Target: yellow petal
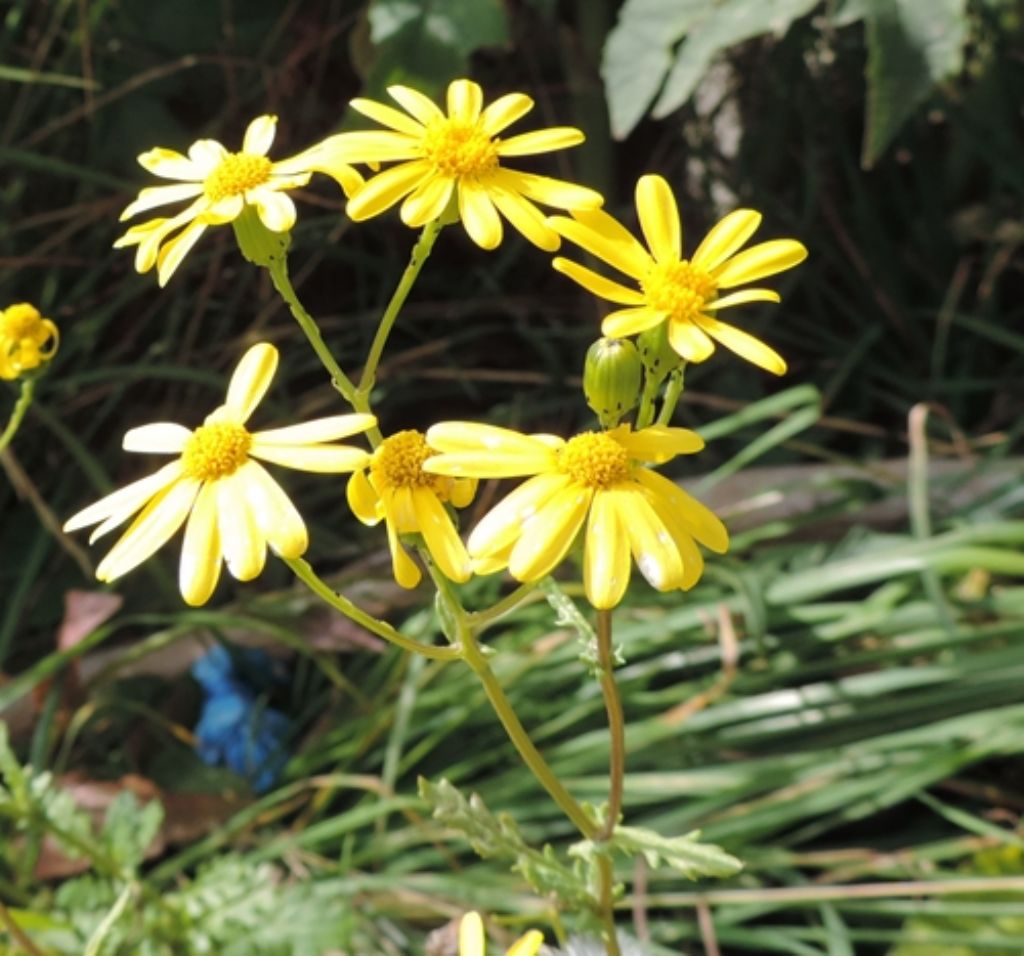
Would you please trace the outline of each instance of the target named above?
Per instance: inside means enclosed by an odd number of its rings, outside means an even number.
[[[414,588],[419,582],[421,578],[421,572],[405,550],[391,521],[386,521],[387,536],[392,558],[393,573],[397,583],[401,586],[408,589]]]
[[[699,245],[691,259],[693,265],[705,271],[713,270],[741,248],[757,229],[762,219],[761,214],[753,210],[739,208],[723,218],[712,228]]]
[[[683,565],[683,574],[680,587],[687,591],[698,582],[704,570],[704,559],[687,526],[677,513],[662,499],[645,488],[651,505],[659,516],[672,537]]]
[[[308,532],[301,516],[283,489],[258,462],[249,460],[237,472],[248,505],[260,531],[275,554],[285,558],[293,559],[302,555],[308,548]]]
[[[266,558],[266,543],[246,499],[244,483],[237,480],[240,472],[236,472],[233,476],[216,481],[216,506],[219,538],[222,551],[229,571],[238,581],[249,581],[258,576],[263,569]]]
[[[585,140],[584,134],[578,129],[570,127],[553,127],[525,133],[500,141],[497,151],[501,157],[511,157],[532,155],[577,146]]]
[[[523,483],[506,496],[479,521],[470,535],[467,544],[468,553],[474,558],[481,558],[505,552],[519,539],[527,521],[570,484],[571,479],[567,475],[556,473],[536,476]]]
[[[669,313],[644,306],[615,311],[606,316],[602,322],[602,331],[603,335],[614,338],[622,338],[640,333],[656,326],[668,318]]]
[[[660,591],[674,590],[682,586],[684,575],[683,563],[671,534],[647,500],[641,489],[609,489],[605,493],[612,501],[629,541],[630,550],[639,569],[650,585]]]
[[[307,422],[275,429],[260,431],[252,436],[262,445],[284,444],[282,445],[312,444],[339,440],[367,430],[376,424],[376,416],[362,413],[332,416],[313,420]]]
[[[641,227],[648,245],[658,262],[678,262],[681,256],[682,244],[682,234],[680,218],[674,195],[668,184],[661,176],[649,175],[639,178],[636,189],[636,206]]]
[[[638,281],[642,280],[654,264],[653,260],[636,239],[608,214],[600,210],[581,211],[575,210],[572,218],[555,216],[548,219],[551,226],[562,236],[603,261]]]
[[[478,913],[471,912],[464,915],[459,926],[459,956],[485,956],[485,940],[482,920]]]
[[[188,158],[177,151],[158,147],[149,150],[138,156],[138,162],[148,171],[162,178],[184,181],[199,182],[205,177],[206,171],[198,167]]]
[[[562,209],[595,209],[603,204],[603,198],[600,193],[586,187],[553,178],[500,167],[492,174],[494,184],[511,192],[519,193],[536,202]]]
[[[783,239],[770,241],[756,245],[737,254],[711,273],[719,287],[728,288],[749,282],[787,270],[802,262],[807,257],[807,250],[802,244],[794,240]]]
[[[126,207],[119,217],[121,221],[132,217],[140,212],[149,210],[162,205],[179,201],[203,194],[203,187],[201,183],[185,183],[176,185],[143,188],[140,192],[138,198]]]
[[[692,362],[701,362],[707,359],[714,351],[714,345],[703,330],[687,319],[674,320],[670,318],[668,329],[668,337],[670,345],[675,352],[683,358]]]
[[[533,581],[547,575],[564,559],[582,526],[594,491],[572,483],[557,493],[534,514],[525,520],[522,534],[514,547],[509,560],[509,572],[519,581]]]
[[[359,470],[352,473],[346,486],[346,496],[350,508],[359,521],[367,525],[372,526],[377,524],[384,516],[384,510],[380,497],[366,476],[365,471]]]
[[[294,203],[285,193],[265,187],[261,187],[252,191],[248,198],[255,206],[260,219],[265,227],[272,232],[281,233],[291,230],[295,223],[297,215]]]
[[[180,453],[192,434],[191,430],[175,423],[155,423],[130,429],[124,436],[122,447],[127,451],[149,453]]]
[[[452,479],[448,491],[450,501],[453,506],[460,509],[468,506],[472,501],[475,495],[478,485],[478,481],[474,479]]]
[[[342,445],[305,445],[263,444],[255,435],[249,452],[251,456],[297,470],[318,473],[345,473],[366,467],[369,463],[370,455],[364,450]]]
[[[705,331],[723,345],[748,361],[777,375],[782,375],[787,371],[787,364],[780,354],[755,337],[735,327],[708,316],[700,315],[696,320]]]
[[[250,347],[239,362],[231,377],[224,405],[237,424],[244,424],[257,406],[269,387],[276,371],[278,360],[278,350],[269,343],[261,342]]]
[[[216,140],[204,139],[193,143],[188,152],[188,156],[204,180],[230,152]]]
[[[543,934],[536,930],[530,930],[513,944],[507,952],[506,956],[534,956],[538,953],[543,942]]]
[[[604,493],[600,492],[594,495],[587,526],[584,550],[584,584],[588,600],[597,609],[606,610],[616,606],[620,602],[629,582],[631,568],[629,545],[613,500]]]
[[[447,108],[449,117],[468,124],[475,123],[480,115],[483,102],[483,94],[479,85],[467,79],[457,79],[449,84],[447,92]]]
[[[388,94],[416,119],[425,126],[434,121],[444,119],[444,113],[436,104],[423,94],[414,89],[399,85],[394,85],[387,88]]]
[[[451,518],[433,491],[426,488],[415,488],[412,494],[412,502],[420,532],[423,536],[427,547],[440,569],[449,579],[460,583],[468,580],[471,574],[470,560],[463,544],[453,526]]]
[[[265,156],[269,151],[276,133],[277,117],[273,115],[261,115],[250,122],[245,132],[242,147],[242,152],[259,156]]]
[[[479,126],[481,130],[485,135],[493,137],[530,111],[535,103],[530,97],[520,93],[510,93],[501,97],[486,107],[481,114]]]
[[[216,483],[207,483],[199,491],[186,526],[179,566],[179,589],[185,602],[191,606],[201,606],[207,602],[214,591],[219,580],[221,564],[221,553],[217,522],[216,499]]]
[[[461,181],[458,190],[458,203],[460,218],[471,239],[480,247],[487,250],[493,250],[500,244],[503,234],[501,220],[485,189],[475,183],[468,181]]]
[[[199,219],[191,223],[177,236],[167,242],[160,250],[156,259],[158,274],[158,283],[161,287],[165,286],[184,258],[201,236],[206,228],[206,224]]]
[[[727,295],[721,298],[705,303],[704,308],[710,310],[716,310],[757,301],[781,302],[781,298],[776,292],[766,289],[745,289]]]
[[[200,487],[200,481],[183,477],[154,496],[98,566],[96,571],[97,579],[104,581],[111,581],[125,574],[147,559],[157,550],[181,527],[191,508]]]
[[[143,507],[146,502],[182,476],[182,466],[179,459],[165,465],[155,473],[132,483],[109,494],[69,518],[62,527],[65,532],[72,532],[102,522],[101,528],[92,534],[91,542],[121,524]]]
[[[690,534],[707,547],[718,553],[725,553],[728,549],[728,534],[721,520],[709,509],[662,475],[648,469],[639,468],[634,471],[634,477],[637,482],[648,489],[689,530]]]
[[[660,464],[668,461],[677,455],[695,453],[704,448],[704,440],[696,432],[683,428],[660,425],[653,425],[635,432],[631,432],[622,427],[614,429],[609,435],[628,452],[629,456],[634,460]]]
[[[351,108],[387,127],[411,137],[418,138],[424,136],[425,130],[423,125],[405,114],[385,104],[367,98],[354,98],[349,104]]]
[[[520,234],[536,246],[546,252],[556,251],[560,244],[560,237],[548,226],[545,215],[526,198],[517,193],[498,188],[489,188],[488,193],[497,208]]]
[[[586,267],[562,257],[557,257],[551,262],[554,268],[572,279],[597,296],[622,305],[641,306],[646,302],[645,297],[639,290],[631,289],[601,275]]]
[[[432,166],[424,161],[415,161],[402,164],[387,170],[369,179],[353,198],[349,200],[347,208],[348,215],[355,221],[363,221],[388,209],[417,187],[421,181],[432,173]]]
[[[438,176],[421,183],[414,192],[408,196],[401,207],[400,214],[403,222],[411,227],[417,228],[439,217],[445,210],[451,198],[452,192],[455,187],[455,180],[444,176]]]
[[[325,155],[330,155],[347,163],[364,163],[395,162],[413,159],[421,154],[420,138],[413,138],[403,133],[375,130],[343,133],[335,135],[328,140],[330,151],[325,150]]]
[[[550,462],[550,447],[547,442],[539,440],[538,436],[523,434],[514,430],[478,422],[452,421],[435,424],[428,429],[425,436],[428,446],[442,452],[481,452],[485,454],[516,454],[531,457],[548,452]],[[426,470],[441,474],[451,473],[425,464]]]

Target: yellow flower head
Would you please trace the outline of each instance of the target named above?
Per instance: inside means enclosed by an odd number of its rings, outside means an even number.
[[[621,599],[629,581],[631,553],[645,579],[658,590],[690,589],[703,572],[703,560],[694,540],[721,554],[728,549],[728,534],[714,513],[643,463],[661,464],[679,455],[699,451],[704,443],[696,433],[683,428],[653,426],[633,432],[628,424],[607,431],[582,433],[568,440],[549,435],[527,435],[485,424],[454,422],[435,425],[427,433],[427,441],[442,453],[425,461],[426,470],[447,476],[482,478],[528,477],[484,517],[469,536],[468,550],[477,572],[486,573],[506,567],[519,582],[536,581],[551,572],[565,557],[585,523],[584,582],[588,599],[599,610],[614,607]]]
[[[204,424],[193,430],[171,423],[158,423],[131,429],[122,443],[127,451],[172,454],[178,456],[154,474],[114,492],[70,518],[63,528],[69,532],[96,524],[90,543],[135,516],[134,521],[98,566],[96,574],[101,581],[113,581],[146,560],[186,522],[179,572],[179,587],[186,602],[196,607],[208,601],[219,579],[222,556],[234,578],[244,581],[257,577],[264,567],[267,546],[282,557],[297,558],[307,549],[308,535],[304,522],[285,492],[256,459],[310,472],[343,474],[365,466],[370,456],[365,450],[328,443],[363,431],[375,424],[373,415],[352,414],[329,417],[263,432],[251,432],[244,426],[271,383],[279,355],[271,344],[261,343],[249,348],[231,377],[225,403],[205,418]]]
[[[486,946],[483,922],[479,914],[471,911],[463,917],[459,926],[459,947],[458,956],[486,956]],[[531,930],[519,939],[508,950],[504,956],[536,956],[543,942],[543,935],[538,930]]]
[[[509,169],[502,164],[505,159],[548,152],[580,144],[585,138],[580,130],[568,127],[547,128],[502,139],[499,134],[531,109],[534,101],[520,93],[505,94],[484,109],[482,89],[473,82],[462,78],[448,85],[447,114],[425,95],[405,86],[389,86],[388,93],[406,112],[372,100],[354,99],[351,107],[387,127],[387,131],[343,133],[333,137],[346,161],[365,163],[394,162],[400,163],[371,178],[348,203],[348,214],[357,222],[379,214],[403,199],[400,218],[410,227],[419,227],[441,216],[455,197],[459,216],[472,240],[485,249],[496,249],[503,237],[502,216],[537,247],[552,252],[559,247],[559,236],[549,227],[535,202],[561,209],[598,208],[604,200],[597,192],[572,183]]]
[[[352,167],[341,161],[326,141],[288,159],[272,162],[267,156],[276,132],[277,116],[263,115],[249,123],[240,152],[232,153],[216,140],[200,140],[192,144],[186,156],[172,150],[158,147],[141,154],[137,160],[147,170],[164,179],[176,180],[178,184],[144,188],[121,215],[121,220],[162,205],[191,199],[187,207],[170,218],[157,218],[132,227],[114,243],[115,247],[137,246],[135,268],[142,274],[157,265],[160,286],[165,285],[184,257],[209,225],[229,223],[239,217],[247,205],[252,205],[268,230],[279,233],[291,230],[297,216],[294,204],[284,192],[307,184],[313,172],[323,172],[335,178],[349,196],[362,184],[362,178]]]
[[[354,471],[347,485],[347,497],[353,512],[365,524],[374,525],[385,519],[395,578],[402,587],[411,588],[417,585],[421,577],[420,571],[400,542],[400,534],[420,533],[434,561],[449,579],[459,582],[467,581],[471,573],[470,560],[445,505],[449,503],[458,508],[466,507],[474,496],[477,484],[473,479],[443,477],[422,471],[423,462],[437,452],[419,431],[405,430],[385,438],[374,452],[367,468]]]
[[[800,242],[789,239],[773,240],[739,251],[760,225],[761,214],[749,209],[735,210],[715,225],[688,260],[682,257],[682,227],[674,195],[663,177],[648,174],[637,181],[636,208],[648,249],[611,216],[599,210],[572,211],[572,217],[553,217],[548,221],[559,234],[630,277],[637,287],[623,285],[572,261],[558,257],[553,266],[599,297],[627,307],[609,314],[601,324],[604,335],[616,338],[634,335],[667,321],[670,345],[685,361],[704,362],[715,350],[714,340],[756,365],[779,375],[786,371],[786,363],[779,354],[758,339],[714,317],[717,310],[754,301],[780,302],[777,292],[757,287],[720,296],[721,291],[790,269],[806,258],[807,250]]]
[[[17,303],[0,312],[0,379],[12,380],[50,360],[55,354],[59,341],[58,329],[50,319],[42,317],[36,308],[26,303]]]

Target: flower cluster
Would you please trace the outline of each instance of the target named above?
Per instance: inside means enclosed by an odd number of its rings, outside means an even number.
[[[52,320],[43,317],[35,307],[27,303],[16,303],[0,311],[0,379],[12,380],[37,368],[53,358],[59,343],[59,332]]]
[[[370,414],[343,415],[269,431],[250,432],[245,424],[271,381],[278,354],[268,343],[250,348],[232,377],[226,402],[194,430],[166,423],[134,428],[125,438],[125,449],[174,454],[174,461],[73,516],[67,530],[98,524],[93,539],[135,519],[96,570],[102,580],[113,580],[141,563],[184,525],[179,587],[188,604],[203,604],[214,591],[223,559],[232,575],[243,581],[259,575],[269,549],[289,559],[306,549],[307,530],[295,507],[257,459],[309,471],[348,473],[347,501],[360,522],[385,525],[396,581],[413,588],[423,577],[410,546],[452,582],[505,569],[520,582],[534,582],[553,572],[581,539],[586,596],[597,609],[613,608],[626,593],[633,562],[650,585],[662,591],[691,588],[704,571],[700,545],[720,554],[728,548],[728,534],[717,516],[654,469],[704,446],[696,432],[667,425],[673,405],[666,405],[657,425],[642,402],[634,423],[622,420],[638,405],[642,377],[645,396],[658,391],[666,373],[651,370],[660,360],[642,340],[657,331],[669,367],[706,361],[718,344],[776,375],[787,370],[781,355],[760,340],[718,318],[719,311],[750,302],[779,302],[777,292],[750,284],[798,265],[807,252],[795,239],[775,239],[744,248],[762,221],[759,213],[745,208],[726,215],[686,258],[676,196],[661,176],[642,176],[635,191],[642,242],[605,210],[601,195],[583,186],[514,168],[518,159],[578,145],[584,133],[568,126],[505,134],[534,107],[530,97],[512,92],[486,105],[479,85],[461,78],[449,84],[444,108],[408,86],[387,89],[396,106],[360,97],[350,106],[383,128],[335,134],[286,160],[269,159],[277,118],[263,115],[250,122],[238,153],[211,139],[198,140],[186,154],[156,147],[138,158],[145,169],[174,184],[144,188],[121,218],[181,201],[180,212],[133,226],[115,245],[135,246],[138,271],[156,270],[163,286],[207,227],[233,222],[244,252],[253,225],[285,238],[297,218],[289,193],[320,171],[336,179],[348,198],[347,215],[360,222],[398,205],[401,220],[411,227],[460,222],[472,241],[486,250],[500,245],[506,222],[542,251],[554,252],[564,239],[628,277],[625,284],[568,258],[555,257],[553,267],[602,299],[622,307],[604,317],[602,331],[616,341],[591,351],[616,366],[586,376],[587,397],[603,427],[566,438],[456,421],[381,437]],[[469,506],[482,479],[511,479],[522,482],[478,521],[463,544],[456,512]],[[369,431],[370,451],[330,443]]]

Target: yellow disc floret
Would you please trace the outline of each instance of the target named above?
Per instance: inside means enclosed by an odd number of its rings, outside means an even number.
[[[477,123],[467,123],[452,119],[437,120],[427,128],[422,143],[423,155],[442,175],[465,178],[480,178],[492,172],[498,165],[498,145],[495,139],[483,132]]]
[[[423,434],[415,430],[403,430],[384,439],[373,454],[370,467],[374,483],[379,488],[410,488],[427,487],[441,494],[445,481],[439,476],[430,474],[422,470],[423,462],[435,452],[427,443]]]
[[[271,176],[273,164],[267,157],[241,152],[226,155],[204,181],[204,190],[208,199],[214,202],[236,195],[244,195],[245,192],[268,182]]]
[[[651,308],[670,313],[671,318],[678,320],[690,319],[701,312],[707,301],[716,293],[716,283],[706,272],[693,266],[688,260],[654,264],[641,282],[641,287]]]
[[[221,422],[204,425],[196,429],[187,441],[182,453],[182,463],[185,474],[189,477],[205,481],[220,479],[231,475],[246,462],[252,442],[251,434],[242,425]]]
[[[625,449],[605,432],[586,432],[572,438],[558,452],[558,468],[576,483],[588,488],[601,489],[606,488],[629,477],[631,473],[631,464],[629,456]]]

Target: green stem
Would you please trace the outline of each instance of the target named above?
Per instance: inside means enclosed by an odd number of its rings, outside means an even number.
[[[0,925],[4,926],[11,937],[19,947],[32,956],[44,956],[43,951],[38,948],[13,918],[2,902],[0,902]]]
[[[612,615],[610,610],[598,610],[597,615],[597,652],[601,687],[608,719],[610,738],[610,751],[609,768],[610,786],[607,813],[603,826],[595,839],[602,842],[610,839],[621,815],[622,809],[625,766],[625,745],[623,708],[614,675],[612,636]]]
[[[296,576],[314,593],[331,606],[358,624],[404,650],[435,660],[446,661],[454,661],[463,656],[459,646],[441,647],[426,645],[405,636],[388,623],[375,618],[335,591],[314,572],[308,562],[300,558],[294,559],[282,558]]]
[[[35,379],[31,377],[22,378],[20,393],[8,423],[0,437],[0,451],[7,447],[10,443],[21,424],[33,399],[35,383]]]
[[[475,633],[479,633],[487,626],[519,607],[537,588],[539,581],[535,581],[522,584],[514,590],[491,606],[480,611],[471,612],[467,615],[468,621]]]
[[[395,322],[443,226],[441,219],[435,219],[425,225],[411,253],[409,262],[384,312],[372,343],[359,381],[357,391],[365,400],[374,386],[376,373],[388,338]]]
[[[657,423],[661,425],[666,425],[670,422],[684,388],[685,363],[672,371],[666,389]]]
[[[614,874],[611,860],[607,857],[603,857],[599,863],[600,885],[600,916],[603,927],[602,933],[606,950],[606,956],[621,956],[614,919]]]
[[[639,430],[650,425],[654,417],[654,403],[663,378],[656,379],[651,375],[645,375],[639,408],[636,419],[635,429]]]
[[[332,384],[351,406],[356,407],[356,387],[340,367],[324,341],[317,323],[302,305],[288,275],[287,262],[283,257],[272,260],[267,267],[273,285],[289,307],[291,312],[332,380]]]

